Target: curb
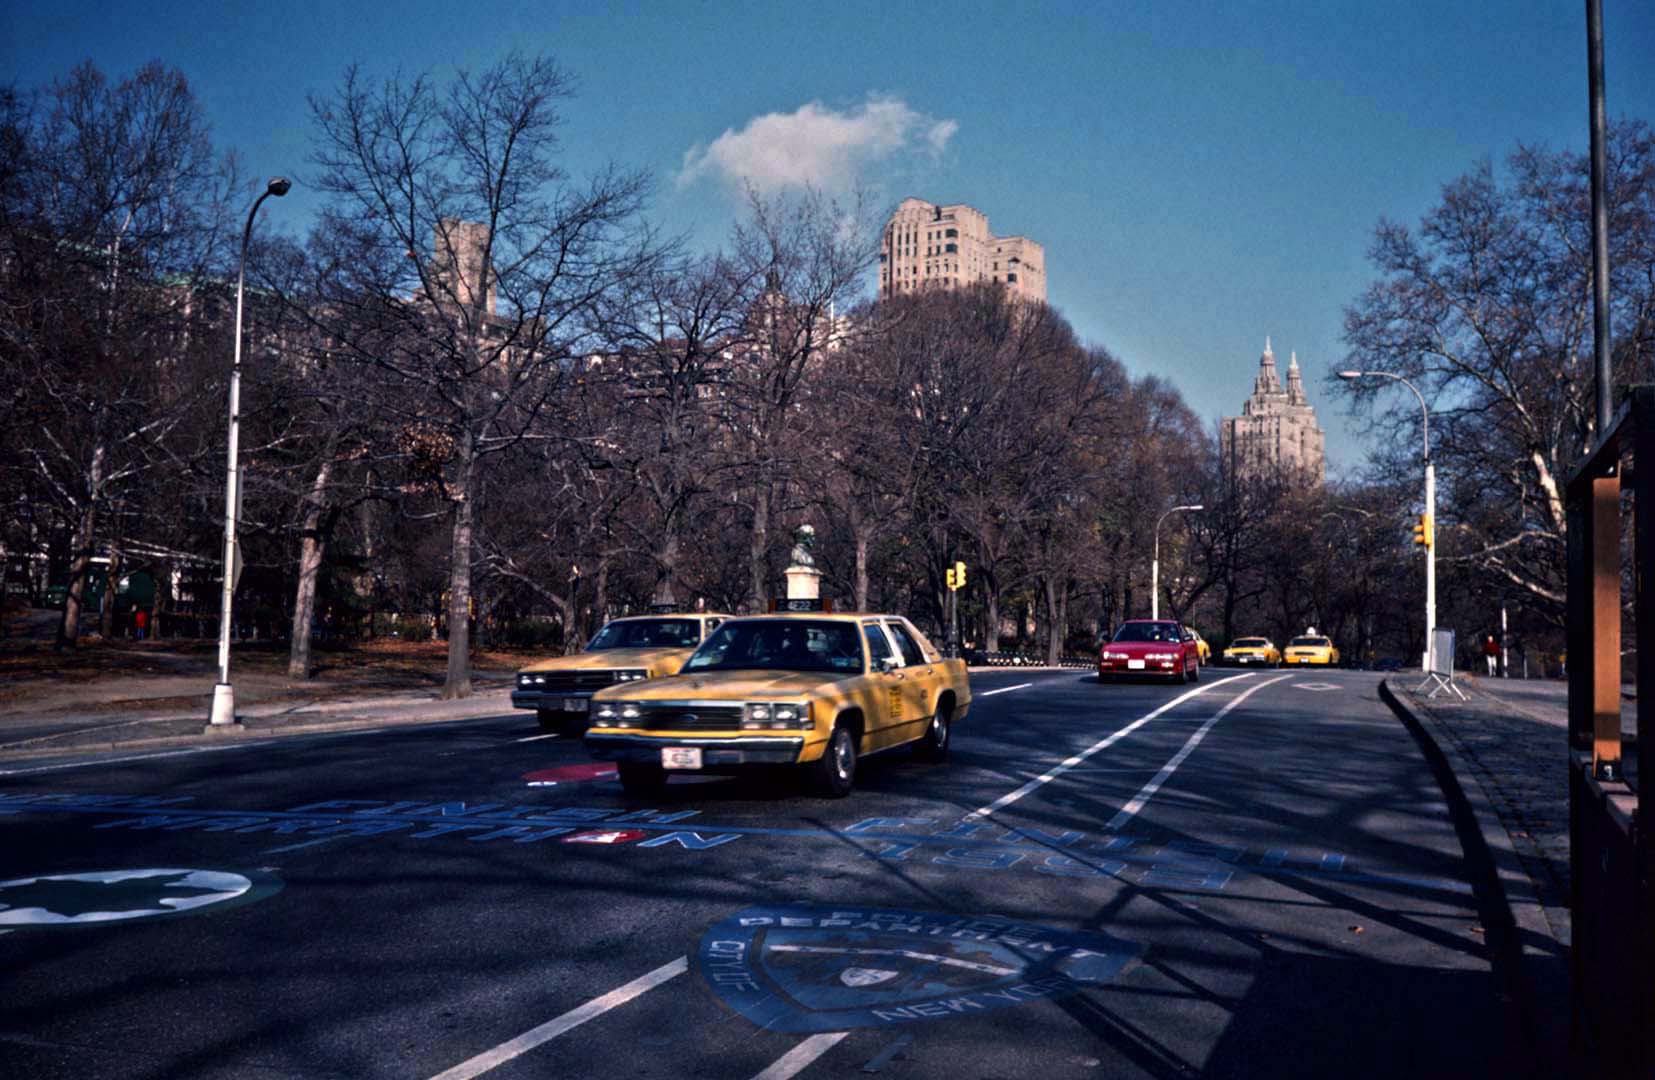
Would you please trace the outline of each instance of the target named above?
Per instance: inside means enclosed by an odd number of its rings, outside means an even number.
[[[310,721],[301,719],[272,725],[239,723],[228,730],[210,728],[203,717],[172,714],[137,721],[159,723],[193,722],[193,730],[173,734],[114,739],[94,732],[84,733],[78,741],[50,741],[54,739],[73,739],[75,732],[67,732],[60,736],[42,736],[22,744],[0,745],[0,761],[20,761],[77,754],[156,749],[202,745],[222,745],[291,736],[335,732],[371,730],[379,728],[451,723],[516,713],[509,700],[495,701],[486,692],[452,703],[452,708],[426,714],[394,713],[372,714],[387,707],[383,699],[366,699],[353,705],[364,713],[353,717]],[[280,715],[241,714],[240,721],[278,719]],[[353,703],[340,703],[326,711],[334,713],[348,711]],[[395,702],[399,705],[433,704],[429,702]]]
[[[1445,797],[1464,851],[1474,893],[1484,925],[1490,959],[1503,996],[1515,1004],[1509,1066],[1537,1077],[1566,1076],[1568,1033],[1568,946],[1554,935],[1536,884],[1524,868],[1515,843],[1495,809],[1495,800],[1484,786],[1476,767],[1465,758],[1453,733],[1428,711],[1418,709],[1385,678],[1379,685],[1380,696],[1418,741]]]

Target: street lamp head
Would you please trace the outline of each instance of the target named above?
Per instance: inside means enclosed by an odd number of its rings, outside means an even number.
[[[291,188],[291,183],[286,177],[273,177],[268,181],[267,188],[267,193],[278,197],[285,196]]]
[[[1361,378],[1365,375],[1365,372],[1352,370],[1338,372],[1338,377],[1344,380],[1353,380]]]

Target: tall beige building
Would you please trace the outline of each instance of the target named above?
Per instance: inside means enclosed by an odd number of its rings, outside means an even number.
[[[884,297],[932,288],[948,288],[979,281],[1001,282],[1017,295],[1044,302],[1047,294],[1044,249],[1040,244],[1021,236],[997,237],[991,233],[987,216],[965,204],[937,205],[910,196],[901,203],[886,226],[881,240],[879,297]]]
[[[1285,388],[1277,374],[1275,358],[1267,339],[1252,394],[1244,404],[1241,417],[1224,417],[1221,428],[1221,451],[1227,475],[1235,479],[1279,477],[1298,484],[1321,485],[1325,476],[1324,435],[1307,400],[1295,354],[1291,354]]]

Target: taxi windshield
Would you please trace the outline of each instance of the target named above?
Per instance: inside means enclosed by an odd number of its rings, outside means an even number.
[[[783,619],[758,619],[729,622],[718,628],[686,662],[682,672],[726,670],[818,671],[860,675],[864,669],[861,634],[856,624],[848,622]]]
[[[1330,645],[1329,639],[1322,637],[1296,637],[1290,643],[1291,646],[1311,647],[1326,647]]]
[[[1177,642],[1183,640],[1176,623],[1168,622],[1131,622],[1121,625],[1112,640],[1116,642]]]
[[[1237,648],[1263,648],[1268,646],[1266,639],[1258,638],[1243,638],[1235,641],[1232,647]]]
[[[698,620],[686,618],[661,618],[657,619],[635,619],[612,622],[603,627],[587,646],[589,651],[625,648],[693,648],[699,640]]]

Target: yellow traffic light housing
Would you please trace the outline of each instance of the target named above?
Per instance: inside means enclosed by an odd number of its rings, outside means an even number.
[[[1432,516],[1428,514],[1422,514],[1419,520],[1413,527],[1413,542],[1417,545],[1428,548],[1432,547],[1434,543],[1434,524]]]
[[[952,575],[955,589],[959,589],[964,587],[966,583],[966,564],[962,561],[956,561],[953,566]]]
[[[946,587],[951,591],[956,590],[958,587],[956,580],[956,575],[953,566],[949,566],[945,572]]]

